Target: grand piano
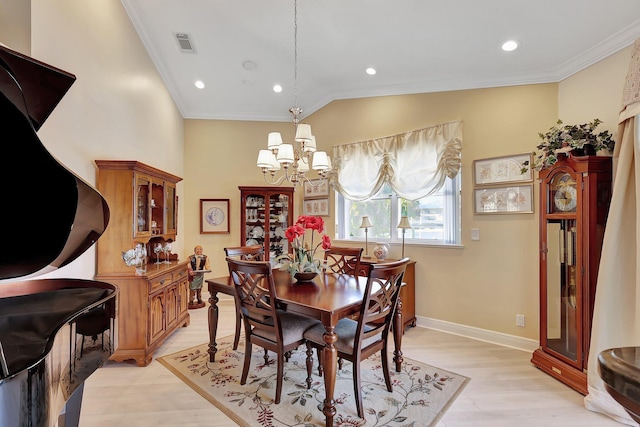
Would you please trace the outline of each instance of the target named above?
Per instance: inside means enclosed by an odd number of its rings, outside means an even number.
[[[0,427],[78,426],[84,381],[109,358],[117,346],[116,304],[117,288],[109,283],[79,279],[37,279],[39,275],[55,270],[70,263],[94,244],[104,231],[109,221],[109,209],[106,202],[96,190],[55,159],[45,148],[36,133],[76,79],[73,75],[0,45],[0,139],[4,150],[2,170],[5,181],[0,196],[0,235],[3,240],[0,251]]]

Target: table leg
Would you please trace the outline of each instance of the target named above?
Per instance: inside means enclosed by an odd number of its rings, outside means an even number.
[[[210,296],[209,301],[210,305],[208,311],[208,317],[209,335],[210,339],[208,348],[209,358],[210,362],[214,362],[217,349],[216,337],[217,331],[219,312],[217,304],[219,300],[215,291],[210,291]]]
[[[326,418],[326,427],[333,427],[333,419],[337,411],[335,405],[334,394],[337,370],[337,351],[333,344],[337,341],[337,336],[334,332],[334,327],[325,325],[326,331],[323,337],[325,344],[322,354],[323,360],[324,378],[326,394],[324,402],[323,412]]]
[[[393,359],[395,363],[396,368],[396,372],[401,372],[401,369],[403,361],[403,354],[401,350],[401,345],[404,329],[402,313],[402,300],[399,298],[393,322],[394,348],[394,355]]]

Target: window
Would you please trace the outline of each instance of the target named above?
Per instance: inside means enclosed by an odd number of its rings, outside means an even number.
[[[447,178],[442,188],[434,194],[414,201],[406,200],[394,194],[389,185],[385,184],[379,192],[373,197],[364,201],[351,201],[336,193],[337,216],[336,214],[337,240],[365,240],[365,232],[360,227],[362,216],[368,216],[372,226],[368,230],[368,241],[375,241],[402,242],[402,230],[397,228],[402,215],[408,216],[412,228],[405,231],[405,242],[442,245],[457,245],[461,243],[460,232],[460,173],[454,179]]]

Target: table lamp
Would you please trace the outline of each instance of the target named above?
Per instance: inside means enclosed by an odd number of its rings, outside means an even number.
[[[407,216],[402,216],[400,222],[397,227],[398,228],[402,229],[402,258],[404,258],[405,235],[406,229],[410,229],[412,228],[410,224]]]
[[[368,228],[373,226],[372,225],[367,217],[369,216],[363,216],[362,218],[362,222],[360,226],[360,228],[364,228],[365,232],[365,254],[362,258],[371,258],[368,254]]]

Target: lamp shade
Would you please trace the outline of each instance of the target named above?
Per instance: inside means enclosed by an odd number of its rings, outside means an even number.
[[[281,135],[279,132],[270,132],[268,135],[268,149],[270,150],[279,149],[280,145],[283,143]]]
[[[290,164],[294,162],[294,152],[292,144],[281,144],[278,150],[277,157],[277,161],[283,165]]]
[[[281,169],[280,163],[278,162],[276,157],[274,153],[272,151],[268,150],[270,154],[270,165],[268,168],[269,171],[276,171]]]
[[[273,154],[270,150],[266,150],[264,149],[259,151],[259,153],[257,161],[257,166],[261,168],[268,168],[272,166],[271,158]]]
[[[397,227],[397,228],[404,229],[410,229],[412,228],[407,216],[402,216],[400,222]]]
[[[311,152],[311,153],[316,151],[316,141],[314,136],[312,135],[310,140],[303,143],[303,152]]]
[[[362,222],[360,226],[360,228],[367,228],[372,227],[372,225],[369,220],[368,216],[363,216],[362,218]]]
[[[317,170],[328,170],[329,168],[328,157],[325,151],[316,151],[313,156],[312,167],[312,169]]]
[[[311,142],[312,138],[311,128],[309,124],[308,124],[301,123],[297,124],[295,140],[302,143]]]

